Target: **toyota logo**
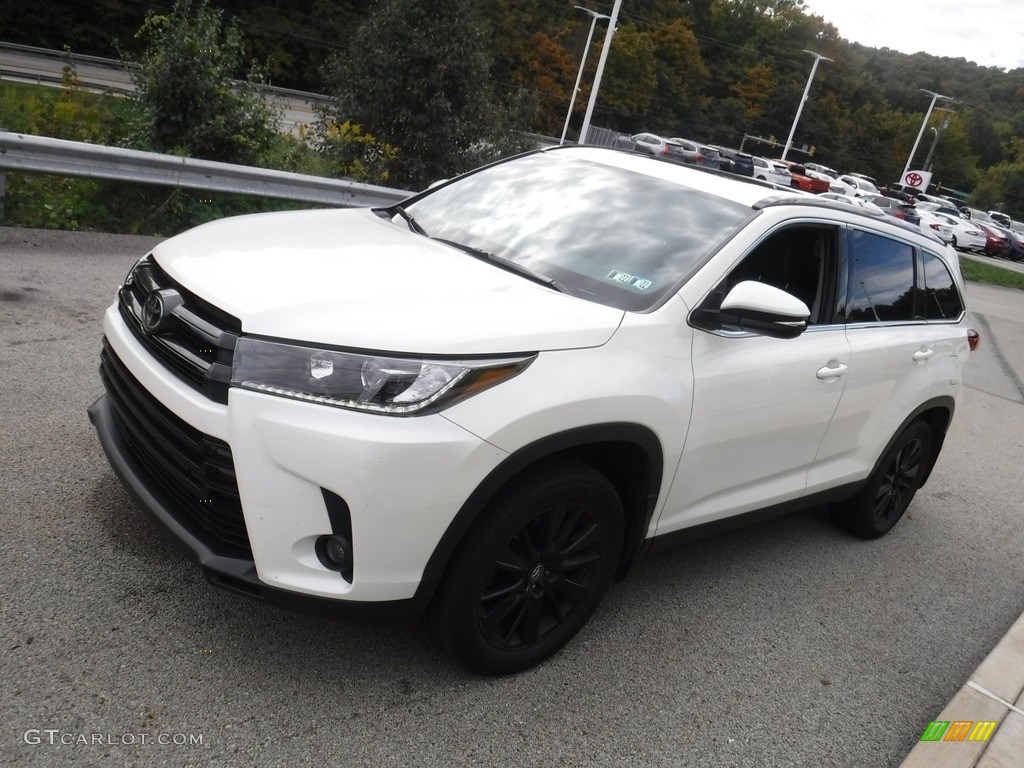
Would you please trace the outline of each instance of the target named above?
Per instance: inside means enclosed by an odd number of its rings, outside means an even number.
[[[181,295],[173,289],[166,289],[150,293],[146,298],[142,306],[141,315],[141,320],[143,327],[148,334],[155,334],[166,329],[168,320],[174,308],[183,303]]]

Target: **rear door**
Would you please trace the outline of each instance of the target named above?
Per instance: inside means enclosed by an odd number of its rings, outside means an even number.
[[[925,296],[918,287],[924,285],[924,269],[915,245],[898,237],[854,227],[848,229],[844,242],[845,302],[839,307],[839,316],[846,322],[846,336],[851,350],[845,392],[823,442],[820,453],[808,477],[808,493],[864,478],[905,420],[920,405],[940,393],[949,394],[950,346],[938,340],[926,317]],[[945,377],[947,382],[943,387],[937,384]],[[951,301],[947,293],[942,303]]]

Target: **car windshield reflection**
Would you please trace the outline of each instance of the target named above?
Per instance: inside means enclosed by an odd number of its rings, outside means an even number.
[[[433,191],[407,207],[432,237],[453,241],[491,253],[557,281],[575,295],[623,309],[639,310],[651,307],[726,239],[751,213],[748,207],[669,181],[622,168],[555,153],[528,156],[486,168]]]

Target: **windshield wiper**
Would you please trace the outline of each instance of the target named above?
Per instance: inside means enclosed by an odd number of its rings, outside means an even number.
[[[426,237],[430,237],[423,228],[409,212],[405,208],[400,205],[396,205],[387,210],[393,211],[404,220],[405,220],[411,229],[418,234]]]
[[[433,237],[432,239],[458,249],[478,259],[491,263],[500,268],[526,278],[564,294],[570,294],[569,290],[556,281],[534,271],[520,264],[507,260],[487,251],[455,241]]]

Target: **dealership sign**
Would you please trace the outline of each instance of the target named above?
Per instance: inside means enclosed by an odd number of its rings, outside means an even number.
[[[930,171],[912,170],[906,173],[903,178],[903,185],[916,188],[919,192],[925,192],[929,186],[932,175]]]

